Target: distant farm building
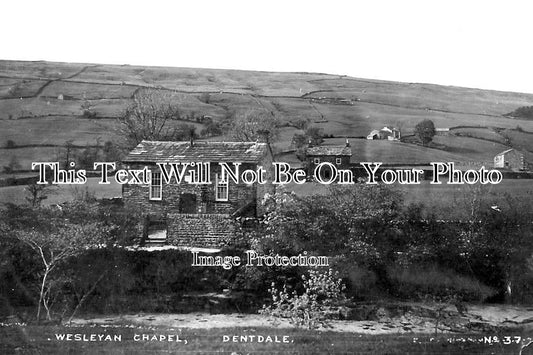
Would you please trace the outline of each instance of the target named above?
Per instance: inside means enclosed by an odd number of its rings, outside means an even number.
[[[349,141],[347,140],[345,146],[316,146],[307,148],[305,153],[308,170],[308,176],[312,176],[317,165],[326,162],[333,164],[338,169],[348,169],[350,166],[350,162],[352,153]],[[322,169],[323,179],[327,180],[331,178],[329,175],[332,171],[329,169]]]
[[[450,128],[435,128],[435,134],[441,136],[445,136],[449,134],[450,130]]]
[[[401,137],[401,133],[399,129],[395,128],[390,128],[385,126],[385,127],[379,130],[375,130],[371,131],[369,135],[367,137],[368,140],[385,140],[383,139],[392,140],[399,140]]]
[[[497,168],[508,169],[514,171],[521,171],[525,170],[526,166],[523,154],[519,152],[514,149],[509,149],[498,154],[494,158],[494,167]]]

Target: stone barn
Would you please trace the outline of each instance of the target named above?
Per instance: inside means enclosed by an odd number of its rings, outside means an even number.
[[[171,245],[182,247],[219,248],[242,227],[245,221],[253,224],[253,220],[263,214],[261,202],[265,194],[273,190],[271,171],[273,156],[268,143],[248,142],[219,142],[199,141],[181,142],[159,141],[142,141],[122,160],[128,169],[150,169],[150,184],[124,184],[122,193],[125,206],[140,211],[144,219],[144,227],[141,245]],[[222,169],[219,163],[226,163],[235,171],[234,163],[240,163],[239,170],[256,169],[261,166],[266,170],[266,184],[246,184],[240,180],[236,184],[230,177],[222,181],[221,174]],[[193,164],[185,168],[183,178],[177,183],[175,176],[166,184],[165,176],[157,163],[166,164],[166,171],[171,172],[171,163],[182,163],[180,170],[185,163]],[[201,179],[207,183],[199,184],[195,177]]]
[[[305,152],[306,157],[307,173],[308,176],[313,176],[316,166],[327,161],[332,164],[338,169],[350,169],[350,162],[352,154],[351,148],[348,140],[346,140],[346,144],[343,146],[322,146],[308,147]],[[322,174],[326,174],[326,176],[321,177],[326,180],[331,178],[327,174],[331,172],[329,169],[324,169]]]
[[[367,135],[367,139],[370,140],[400,140],[401,138],[401,132],[399,129],[392,127],[394,128],[390,128],[386,126],[379,130],[373,130]]]
[[[514,149],[509,149],[498,154],[494,158],[494,167],[497,168],[508,169],[514,171],[522,171],[526,169],[526,165],[523,154],[519,152]]]

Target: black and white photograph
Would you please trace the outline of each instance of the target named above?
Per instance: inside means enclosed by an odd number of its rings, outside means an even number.
[[[533,92],[532,5],[527,1],[317,0],[84,1],[9,1],[2,5],[0,57],[0,354],[318,354],[533,354]]]

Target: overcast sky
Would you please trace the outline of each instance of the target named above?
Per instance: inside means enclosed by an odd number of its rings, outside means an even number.
[[[41,60],[75,62],[210,68],[224,68],[275,71],[304,71],[348,75],[356,77],[413,82],[421,82],[533,93],[533,1],[415,1],[395,0],[339,1],[335,0],[307,1],[225,1],[157,1],[60,1],[54,0],[2,2],[0,59]]]

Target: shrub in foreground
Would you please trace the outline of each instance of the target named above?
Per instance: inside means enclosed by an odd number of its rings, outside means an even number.
[[[288,319],[290,323],[298,327],[304,327],[308,329],[316,329],[320,327],[326,327],[330,326],[329,321],[330,315],[336,306],[345,301],[344,290],[344,286],[341,279],[337,278],[337,274],[330,269],[326,272],[322,272],[313,270],[309,270],[309,277],[302,275],[304,290],[304,294],[298,295],[295,290],[291,293],[287,292],[286,284],[280,292],[273,283],[270,291],[272,298],[272,304],[269,306],[264,306],[260,313],[266,315],[279,319]]]
[[[429,296],[439,299],[445,299],[452,297],[461,301],[481,302],[494,295],[496,291],[472,277],[461,275],[451,270],[441,269],[435,266],[428,267],[416,266],[414,265],[407,268],[397,267],[390,267],[387,271],[393,294],[399,297],[409,299],[423,299]]]

